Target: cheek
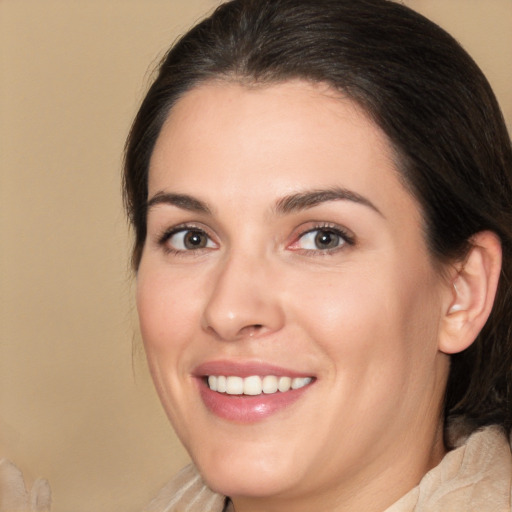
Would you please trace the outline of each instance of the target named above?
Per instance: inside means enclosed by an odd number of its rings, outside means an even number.
[[[366,443],[381,437],[383,429],[387,429],[392,435],[400,435],[400,427],[411,422],[418,410],[427,411],[434,391],[436,356],[436,324],[428,310],[435,304],[435,292],[428,288],[428,279],[424,273],[422,278],[405,279],[388,268],[384,271],[367,274],[353,272],[349,276],[345,273],[311,288],[307,298],[296,295],[294,316],[320,351],[329,369],[325,389],[331,391],[332,409],[338,413],[325,419],[325,432],[338,431],[341,418],[350,410],[350,419],[345,423],[346,435],[355,445],[359,442]],[[318,418],[324,414],[323,407],[318,408]]]
[[[192,336],[192,330],[196,328],[198,321],[192,313],[194,306],[191,302],[194,295],[190,293],[183,293],[178,281],[154,268],[145,268],[141,265],[137,280],[137,307],[139,318],[140,329],[150,372],[156,389],[171,421],[175,424],[179,423],[179,418],[184,415],[179,410],[180,404],[186,402],[183,398],[180,382],[189,378],[187,373],[188,341]]]
[[[293,313],[294,318],[306,328],[310,334],[311,339],[316,339],[327,351],[367,349],[372,342],[366,334],[375,330],[384,319],[389,319],[391,307],[384,293],[383,284],[378,282],[375,276],[370,279],[355,273],[348,269],[343,269],[338,272],[334,272],[324,275],[317,275],[301,276],[301,289],[292,289],[287,300]]]
[[[199,320],[195,314],[194,293],[184,293],[179,280],[154,266],[141,264],[137,278],[136,299],[140,328],[149,368],[154,384],[169,418],[178,430],[184,421],[185,415],[181,405],[187,403],[181,383],[189,379],[188,353],[187,348],[192,337],[192,332],[197,330]]]
[[[184,341],[187,332],[191,330],[197,322],[195,318],[197,306],[194,302],[194,297],[198,297],[193,290],[185,293],[179,279],[173,279],[169,273],[162,272],[141,266],[137,279],[137,289],[136,300],[141,332],[148,355],[152,353],[158,353],[162,354],[176,352]]]
[[[436,308],[438,304],[435,285],[432,280],[432,275],[428,268],[415,269],[406,274],[399,265],[387,264],[382,258],[380,264],[372,267],[372,271],[357,271],[356,267],[325,275],[314,275],[302,280],[301,288],[293,290],[287,299],[290,303],[293,316],[339,370],[348,370],[353,375],[359,373],[362,377],[371,369],[373,377],[387,372],[390,378],[399,372],[415,371],[415,366],[420,364],[426,355],[432,360],[435,356],[437,335]]]

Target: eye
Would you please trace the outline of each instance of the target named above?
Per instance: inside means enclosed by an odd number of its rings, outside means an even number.
[[[209,248],[215,248],[216,244],[211,239],[203,230],[195,228],[179,228],[165,234],[160,241],[160,244],[165,245],[169,250],[178,252],[185,251],[191,251]]]
[[[316,251],[334,251],[346,245],[353,245],[354,243],[353,238],[340,229],[332,227],[317,227],[319,228],[312,229],[302,234],[298,238],[289,248],[293,250]]]
[[[324,250],[335,249],[344,243],[344,242],[341,236],[331,230],[324,229],[320,230],[319,229],[308,232],[301,236],[299,240],[300,248],[308,250]]]

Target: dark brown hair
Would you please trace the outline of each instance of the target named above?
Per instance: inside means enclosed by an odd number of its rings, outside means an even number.
[[[233,0],[222,5],[209,17],[194,27],[173,46],[162,62],[157,78],[149,90],[136,117],[126,145],[124,184],[126,209],[135,231],[133,266],[137,270],[146,238],[146,210],[149,161],[162,125],[175,102],[190,89],[209,80],[223,80],[265,85],[297,78],[327,84],[357,102],[387,135],[394,149],[402,178],[422,207],[428,244],[435,261],[443,263],[463,258],[470,246],[472,234],[489,229],[500,237],[503,249],[503,266],[494,307],[487,324],[470,348],[453,356],[445,401],[445,414],[462,416],[477,426],[498,423],[510,430],[512,423],[512,189],[512,148],[503,118],[494,95],[485,77],[471,58],[452,37],[433,23],[405,6],[386,0]]]

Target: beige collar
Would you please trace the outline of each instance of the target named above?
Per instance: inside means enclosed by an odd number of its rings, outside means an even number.
[[[509,444],[500,427],[493,426],[474,433],[465,443],[448,453],[439,464],[425,475],[418,485],[384,512],[511,512],[512,458]]]

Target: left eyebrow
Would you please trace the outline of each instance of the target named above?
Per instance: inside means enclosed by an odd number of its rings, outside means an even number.
[[[211,214],[211,211],[207,204],[189,195],[185,194],[168,193],[161,191],[153,196],[146,204],[147,212],[156,205],[165,204],[171,205],[184,210],[202,213]]]
[[[283,215],[308,209],[323,203],[333,201],[346,200],[360,204],[370,208],[383,217],[382,212],[368,199],[357,193],[344,188],[334,187],[334,188],[314,190],[301,192],[283,197],[276,202],[274,206],[274,210],[278,215]]]

